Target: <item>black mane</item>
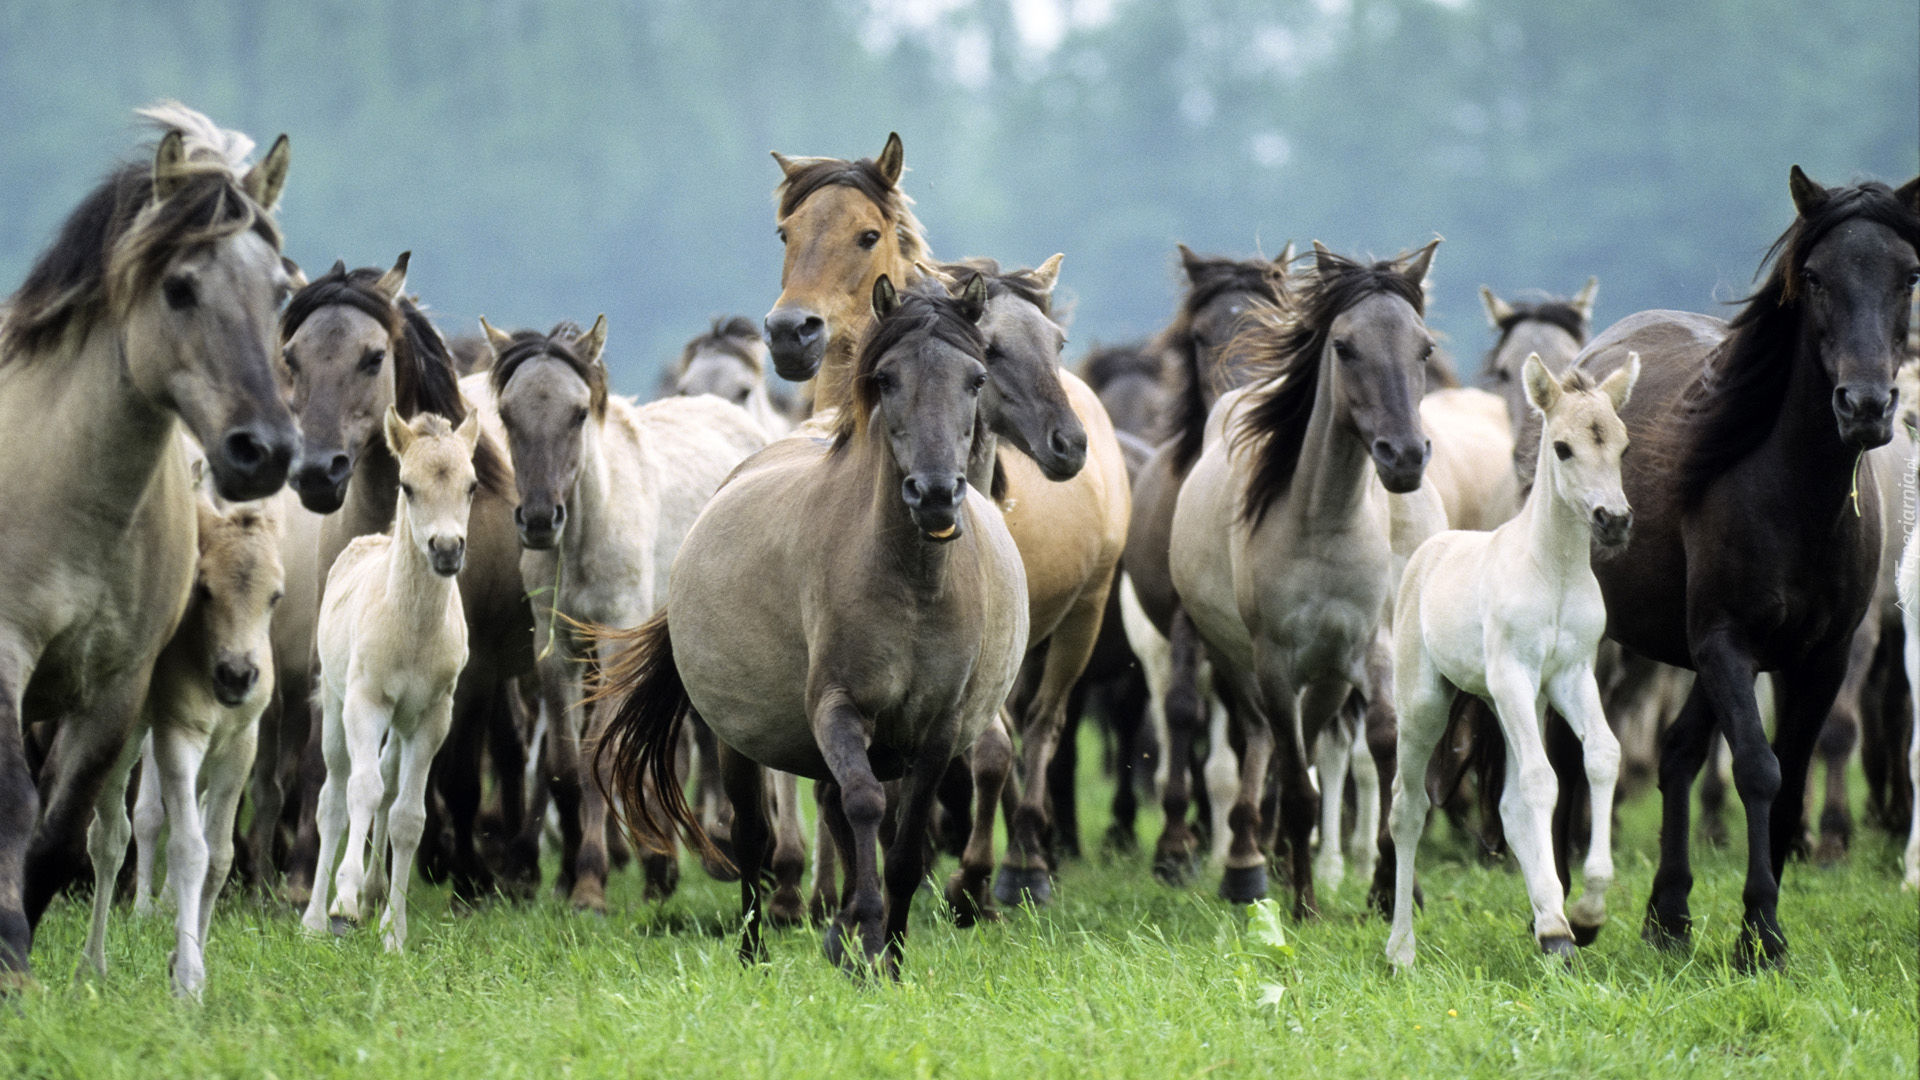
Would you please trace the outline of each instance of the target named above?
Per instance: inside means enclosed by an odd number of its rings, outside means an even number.
[[[940,340],[978,358],[983,357],[987,342],[976,323],[963,312],[957,299],[916,291],[898,292],[896,307],[884,317],[874,319],[861,343],[852,378],[852,401],[840,411],[834,425],[833,450],[843,448],[864,425],[879,401],[880,390],[872,379],[882,357],[911,338],[920,337]]]
[[[1279,267],[1263,259],[1206,258],[1186,263],[1190,286],[1175,317],[1150,349],[1169,359],[1161,368],[1167,383],[1168,414],[1163,419],[1162,439],[1174,441],[1172,464],[1182,475],[1199,455],[1209,407],[1208,381],[1213,372],[1202,371],[1199,348],[1193,337],[1193,320],[1204,308],[1225,293],[1245,293],[1278,307],[1284,287]]]
[[[604,416],[609,394],[605,368],[581,356],[575,347],[585,332],[575,323],[563,320],[546,333],[532,330],[521,330],[513,333],[509,344],[499,352],[488,374],[495,394],[503,394],[508,384],[521,366],[539,357],[552,357],[565,363],[589,387],[591,412],[597,417]]]

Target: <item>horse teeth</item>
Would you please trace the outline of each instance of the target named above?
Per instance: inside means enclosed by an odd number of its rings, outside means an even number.
[[[949,525],[944,530],[933,531],[928,533],[929,537],[936,539],[946,539],[951,537],[957,532],[957,525]]]

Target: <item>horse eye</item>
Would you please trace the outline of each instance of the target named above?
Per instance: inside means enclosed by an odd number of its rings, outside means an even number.
[[[1570,458],[1573,452],[1571,446],[1567,443],[1563,441],[1556,441],[1553,445],[1556,454],[1560,460],[1566,460]]]
[[[862,233],[858,238],[859,245],[864,249],[870,250],[876,246],[880,239],[881,234],[877,231],[869,230]]]
[[[301,368],[299,363],[291,349],[283,349],[282,357],[285,364],[290,373],[297,374],[300,372]]]
[[[378,373],[385,358],[385,351],[381,349],[373,349],[364,354],[358,366],[360,372],[365,375],[372,375]]]
[[[277,591],[270,596],[268,603],[270,608],[277,606],[279,602],[283,599],[284,593]]]
[[[168,306],[175,310],[184,310],[195,305],[197,298],[192,280],[182,276],[174,276],[166,279],[161,287]]]
[[[1343,341],[1334,341],[1333,346],[1336,357],[1342,360],[1352,360],[1354,356],[1353,350],[1349,344]]]
[[[414,490],[410,484],[402,483],[401,488],[404,496],[410,500],[414,498]]]
[[[974,375],[970,382],[970,389],[977,392],[984,387],[988,380],[986,373],[982,372]]]
[[[783,228],[776,228],[776,234],[779,240],[784,246],[788,241],[788,232]]]
[[[1823,288],[1823,284],[1818,275],[1810,270],[1803,270],[1803,281],[1805,286],[1809,292],[1818,292]]]
[[[1908,290],[1920,289],[1920,270],[1916,270],[1910,274],[1907,283]]]
[[[878,371],[871,376],[872,385],[878,390],[884,393],[894,388],[894,380],[888,372]]]
[[[570,421],[571,426],[577,428],[582,426],[585,422],[588,416],[588,410],[584,408],[576,410]]]

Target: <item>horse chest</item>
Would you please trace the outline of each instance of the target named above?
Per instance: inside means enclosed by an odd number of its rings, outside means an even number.
[[[1689,572],[1687,595],[1689,627],[1693,634],[1730,623],[1753,645],[1763,669],[1792,664],[1810,653],[1837,646],[1849,638],[1871,599],[1880,561],[1877,505],[1857,519],[1849,514],[1826,528],[1804,518],[1778,517],[1798,527],[1740,531],[1724,524],[1711,505],[1706,514],[1686,526]]]

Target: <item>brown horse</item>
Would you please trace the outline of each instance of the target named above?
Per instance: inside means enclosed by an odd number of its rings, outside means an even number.
[[[1610,636],[1644,656],[1697,671],[1694,688],[1663,746],[1661,856],[1643,934],[1661,947],[1683,947],[1690,939],[1688,848],[1691,788],[1715,729],[1725,732],[1732,750],[1735,787],[1746,809],[1748,862],[1738,962],[1783,963],[1788,943],[1777,916],[1779,874],[1797,835],[1810,755],[1845,673],[1851,639],[1873,596],[1880,564],[1882,506],[1873,484],[1854,482],[1861,452],[1888,443],[1897,404],[1892,381],[1907,327],[1909,293],[1920,280],[1920,179],[1896,191],[1875,182],[1825,189],[1794,168],[1789,180],[1797,218],[1773,247],[1771,273],[1732,322],[1665,310],[1630,315],[1591,343],[1578,362],[1597,377],[1611,372],[1637,350],[1645,367],[1638,389],[1622,415],[1636,450],[1626,460],[1625,487],[1637,520],[1627,551],[1595,566],[1607,603]],[[1755,676],[1774,671],[1778,705],[1774,745],[1769,747],[1754,696]]]
[[[86,833],[98,794],[145,702],[151,670],[186,609],[197,562],[197,513],[180,425],[205,448],[216,492],[234,501],[266,498],[282,486],[298,435],[272,374],[275,311],[290,289],[271,212],[288,172],[288,147],[284,135],[257,166],[245,165],[253,142],[175,103],[142,111],[164,133],[151,160],[118,167],[81,202],[8,302],[0,340],[0,422],[6,431],[36,433],[0,446],[0,569],[9,585],[0,601],[0,978],[13,987],[25,979],[34,928],[52,898],[87,866]],[[23,732],[36,723],[54,731],[46,805],[24,756]]]
[[[281,319],[285,373],[302,430],[303,445],[292,482],[307,510],[324,514],[316,563],[322,577],[350,541],[390,529],[399,495],[399,466],[382,433],[381,420],[390,405],[405,419],[430,411],[457,425],[468,414],[451,357],[440,333],[404,291],[410,256],[404,252],[390,269],[333,267],[293,297]],[[521,581],[513,479],[503,451],[493,437],[481,438],[474,459],[481,487],[472,504],[466,567],[459,578],[471,660],[462,672],[455,697],[453,727],[435,760],[425,856],[443,861],[458,897],[474,900],[494,891],[495,874],[478,852],[474,832],[480,806],[482,748],[490,752],[499,782],[507,836],[518,830],[524,751],[506,704],[507,684],[533,668],[532,612]],[[313,812],[325,772],[320,760],[322,724],[309,722],[299,833],[289,868],[288,895],[300,902],[309,890],[319,841]],[[537,880],[538,868],[525,858],[505,869],[515,883]],[[438,809],[443,802],[452,828],[453,850],[441,853]]]
[[[679,728],[695,708],[721,739],[723,772],[736,812],[733,833],[746,915],[740,956],[749,963],[764,958],[760,896],[768,836],[762,766],[811,777],[822,787],[823,820],[850,871],[845,904],[825,935],[828,957],[847,969],[897,972],[910,904],[924,873],[925,837],[937,785],[951,761],[986,731],[1010,689],[1026,644],[1027,600],[1020,557],[1000,515],[970,478],[992,469],[992,439],[982,414],[986,340],[975,323],[986,309],[986,283],[976,276],[959,299],[895,292],[883,275],[872,294],[875,322],[844,385],[855,395],[840,411],[830,447],[808,439],[785,439],[747,461],[706,508],[680,550],[664,611],[642,627],[614,635],[630,643],[608,670],[600,695],[620,703],[600,752],[627,809],[658,838],[644,786],[664,793],[669,820],[704,843],[674,775]],[[874,851],[888,800],[881,782],[905,777],[883,887]]]
[[[1084,431],[1060,430],[1040,446],[1058,461],[1081,460],[1072,472],[1041,466],[1020,454],[1002,454],[995,495],[1027,569],[1033,646],[1047,645],[1041,685],[1020,717],[1025,784],[995,895],[1007,903],[1026,895],[1045,901],[1050,891],[1044,836],[1047,826],[1045,773],[1063,723],[1068,698],[1095,645],[1113,575],[1124,544],[1128,506],[1127,475],[1118,443],[1098,398],[1070,371],[1056,372]],[[866,295],[880,275],[921,275],[918,266],[931,267],[911,202],[897,184],[904,167],[899,137],[892,134],[878,159],[778,158],[785,175],[779,190],[779,230],[786,247],[781,296],[765,322],[776,370],[787,379],[815,378],[814,409],[837,409],[850,399],[851,347],[871,317]],[[1034,272],[1030,288],[1044,316],[1059,265],[1057,257]]]
[[[1200,452],[1207,417],[1220,395],[1240,385],[1244,373],[1225,363],[1225,348],[1246,318],[1277,309],[1282,300],[1291,244],[1276,262],[1200,256],[1180,244],[1179,251],[1189,287],[1174,318],[1153,345],[1162,356],[1169,398],[1158,438],[1164,441],[1136,478],[1124,566],[1141,608],[1159,634],[1169,640],[1171,664],[1164,701],[1166,781],[1161,795],[1165,818],[1154,856],[1153,874],[1170,885],[1185,881],[1202,850],[1188,818],[1192,798],[1193,748],[1208,719],[1199,680],[1200,648],[1172,586],[1167,557],[1173,512],[1180,485]],[[1154,653],[1136,641],[1135,652]]]

